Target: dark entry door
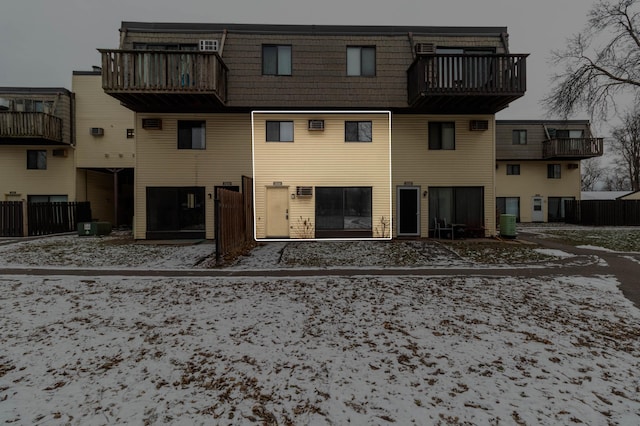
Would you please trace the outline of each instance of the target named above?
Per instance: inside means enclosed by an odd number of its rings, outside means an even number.
[[[419,236],[420,232],[420,208],[419,187],[398,187],[397,192],[397,198],[398,236]]]

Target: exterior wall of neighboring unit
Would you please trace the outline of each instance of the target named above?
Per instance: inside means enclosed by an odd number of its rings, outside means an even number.
[[[389,225],[384,229],[383,222],[390,223],[391,192],[390,187],[390,113],[309,113],[255,113],[253,122],[254,140],[254,171],[256,235],[258,239],[275,237],[312,238],[320,235],[316,226],[319,213],[316,208],[319,188],[371,188],[371,213],[366,220],[371,222],[368,237],[381,238],[390,238]],[[269,235],[267,228],[269,217],[267,202],[268,192],[273,187],[287,187],[288,211],[288,235]],[[266,141],[266,121],[293,121],[294,137],[292,142]],[[371,142],[345,142],[345,123],[347,122],[371,122]],[[324,120],[324,131],[309,130],[309,120]],[[311,187],[312,195],[297,195],[297,187]],[[304,220],[312,222],[309,230],[304,227]]]
[[[412,186],[419,188],[420,202],[419,208],[420,220],[420,236],[428,237],[434,226],[430,222],[429,205],[429,187],[481,187],[483,193],[485,235],[495,235],[495,209],[494,176],[495,148],[494,144],[495,130],[493,115],[477,116],[452,115],[448,116],[436,115],[410,115],[394,114],[393,121],[392,152],[393,164],[393,187]],[[429,150],[429,122],[455,122],[455,150]],[[470,120],[488,120],[488,130],[478,131],[471,131],[469,125]],[[397,197],[394,197],[393,211],[397,218]],[[397,223],[394,223],[394,236],[397,235]],[[465,224],[475,226],[479,224]]]
[[[206,239],[214,239],[214,202],[213,198],[214,188],[228,182],[235,186],[241,186],[242,175],[251,176],[251,129],[250,114],[146,114],[138,113],[136,119],[136,142],[135,195],[134,239],[145,239],[147,230],[147,199],[146,192],[148,187],[203,187],[206,195],[204,210],[206,222]],[[177,144],[178,120],[205,121],[206,149],[178,149]],[[163,129],[157,130],[143,129],[142,120],[148,118],[161,119]]]
[[[135,137],[127,137],[127,129],[134,131],[135,113],[121,106],[119,101],[104,93],[102,86],[102,80],[100,72],[74,72],[72,84],[76,99],[76,119],[75,123],[76,131],[76,168],[133,168],[135,164]],[[91,135],[91,128],[102,129],[103,135]]]
[[[107,221],[114,224],[114,206],[113,175],[110,173],[86,169],[76,169],[76,178],[78,201],[89,201],[91,206],[92,218],[101,221]]]
[[[562,197],[580,199],[581,175],[578,161],[497,161],[496,176],[496,197],[519,197],[520,222],[532,222],[536,218],[532,218],[533,207],[532,203],[533,197],[543,197],[543,221],[547,222],[549,215],[549,197]],[[548,168],[549,164],[556,164],[560,166],[560,178],[554,179],[548,178]],[[507,165],[519,165],[520,175],[507,175]]]
[[[66,196],[68,201],[76,201],[75,172],[72,148],[68,148],[34,145],[27,146],[11,145],[0,145],[0,201],[18,201],[22,199],[28,200],[28,196],[39,195]],[[46,169],[27,169],[27,150],[46,151]],[[59,149],[66,150],[67,156],[54,156],[53,151]]]
[[[620,197],[620,199],[625,200],[640,200],[640,191],[637,191],[633,192],[624,196]]]

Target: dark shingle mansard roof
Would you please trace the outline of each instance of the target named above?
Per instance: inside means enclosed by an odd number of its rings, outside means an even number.
[[[307,34],[328,35],[404,35],[408,33],[429,35],[466,36],[480,35],[484,36],[491,35],[499,35],[507,33],[507,27],[443,27],[421,26],[360,26],[330,25],[283,25],[249,24],[194,23],[125,22],[121,23],[121,31],[130,32],[206,33],[226,31],[230,32],[260,34]]]

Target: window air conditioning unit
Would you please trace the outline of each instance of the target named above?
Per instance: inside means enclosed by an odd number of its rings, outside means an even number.
[[[469,129],[472,131],[483,131],[488,130],[489,126],[489,124],[488,120],[471,120]]]
[[[200,51],[213,52],[218,52],[218,40],[200,40],[199,43],[199,49]]]
[[[434,44],[435,43],[416,43],[415,48],[415,53],[420,56],[421,55],[432,55],[436,53],[436,48]]]
[[[578,169],[579,167],[579,165],[575,163],[569,163],[568,165],[568,169]]]
[[[325,130],[324,129],[324,120],[309,120],[308,123],[308,130],[321,131]]]
[[[313,190],[311,186],[297,186],[296,189],[296,196],[301,197],[311,197],[313,194]]]
[[[53,149],[52,151],[52,155],[55,157],[65,157],[65,159],[68,155],[68,150],[66,149]]]
[[[161,130],[162,128],[162,120],[158,118],[145,118],[147,119],[142,119],[142,127],[143,129],[152,130]]]
[[[104,134],[104,130],[103,128],[93,127],[91,128],[90,129],[90,134],[93,136],[103,136]]]

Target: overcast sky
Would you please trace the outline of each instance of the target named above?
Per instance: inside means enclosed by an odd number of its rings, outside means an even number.
[[[101,62],[96,48],[118,48],[120,21],[169,22],[194,22],[280,24],[471,26],[506,26],[509,32],[511,53],[530,53],[527,66],[528,78],[527,94],[498,115],[498,119],[526,119],[549,118],[539,102],[548,90],[551,71],[548,62],[551,49],[563,47],[568,36],[580,31],[586,23],[586,15],[594,1],[589,0],[314,0],[74,0],[0,0],[0,86],[70,87],[73,70],[87,70]],[[587,118],[585,113],[571,118]]]

